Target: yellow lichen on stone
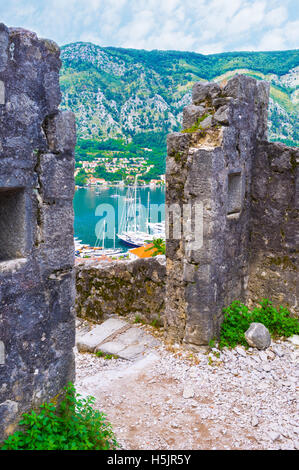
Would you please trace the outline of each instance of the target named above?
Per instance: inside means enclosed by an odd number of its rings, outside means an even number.
[[[204,135],[198,134],[196,136],[194,140],[194,142],[192,146],[195,148],[200,148],[206,150],[215,149],[213,148],[219,147],[222,145],[223,137],[223,127],[216,127],[218,128],[214,128],[208,129]]]

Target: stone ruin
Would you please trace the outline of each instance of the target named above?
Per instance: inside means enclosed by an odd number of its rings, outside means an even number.
[[[223,316],[223,308],[236,299],[253,306],[263,298],[270,298],[277,305],[288,307],[292,314],[298,315],[298,287],[297,283],[298,243],[298,149],[267,141],[267,127],[269,84],[243,75],[237,75],[222,86],[215,83],[196,83],[193,89],[193,104],[183,110],[183,131],[168,135],[168,150],[166,184],[166,216],[168,232],[166,259],[166,270],[151,259],[117,263],[105,266],[94,263],[77,265],[77,316],[101,322],[115,312],[128,318],[130,313],[141,314],[144,321],[149,323],[158,318],[164,321],[166,339],[171,342],[182,342],[189,348],[196,350],[218,336]],[[196,219],[203,220],[199,228],[202,243],[195,247]]]
[[[76,265],[76,312],[78,317],[100,323],[114,315],[118,315],[133,321],[138,317],[142,321],[148,324],[152,323],[161,327],[164,323],[166,276],[165,255],[156,257],[126,261],[119,260],[108,263],[95,262],[86,260]]]
[[[183,132],[171,134],[168,139],[166,206],[169,232],[167,242],[166,267],[154,260],[132,262],[127,270],[126,265],[108,267],[86,266],[77,268],[77,314],[101,321],[111,314],[111,299],[104,290],[114,286],[118,304],[113,303],[113,310],[127,314],[132,311],[143,314],[150,322],[163,316],[167,340],[185,343],[188,348],[197,349],[219,334],[223,308],[233,300],[255,303],[264,297],[288,307],[294,315],[298,314],[297,296],[298,218],[298,150],[267,141],[267,113],[269,84],[244,76],[235,76],[224,85],[196,83],[193,89],[193,104],[183,110]],[[75,121],[73,113],[58,111],[61,95],[59,85],[59,48],[52,41],[40,39],[33,33],[20,29],[9,29],[1,23],[0,28],[0,440],[12,431],[22,412],[56,396],[67,382],[74,379],[75,295],[73,220]],[[195,246],[192,242],[196,224],[194,213],[203,221],[199,228],[202,244]],[[152,307],[144,312],[148,298]]]
[[[74,167],[74,150],[76,139],[75,120],[72,112],[60,112],[58,108],[61,98],[59,82],[60,59],[58,46],[52,41],[40,39],[33,33],[20,29],[9,29],[1,23],[0,28],[0,440],[14,429],[15,424],[22,412],[56,396],[67,382],[74,379],[74,365],[73,348],[75,340],[75,318],[73,305],[75,299],[73,221]]]
[[[193,104],[183,110],[183,131],[168,136],[168,141],[166,206],[169,212],[167,248],[165,329],[168,340],[183,342],[191,349],[196,349],[218,336],[223,316],[222,309],[234,300],[238,300],[253,304],[267,297],[276,304],[286,306],[294,315],[298,315],[298,219],[299,187],[298,168],[299,150],[279,143],[267,142],[267,112],[269,92],[269,84],[243,75],[237,75],[221,86],[216,83],[196,83],[192,92]],[[202,222],[202,244],[193,250],[192,233],[196,234],[195,215],[196,207],[201,207]],[[191,225],[182,237],[172,237],[178,225],[182,227],[188,218]],[[190,211],[186,218],[183,214],[187,207]]]

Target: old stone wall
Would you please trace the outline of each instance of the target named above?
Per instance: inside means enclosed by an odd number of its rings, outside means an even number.
[[[59,83],[60,53],[58,46],[50,40],[38,39],[34,33],[20,29],[9,29],[1,23],[0,28],[0,440],[14,429],[17,419],[23,411],[57,395],[68,381],[74,379],[74,364],[73,351],[75,331],[75,320],[74,309],[75,287],[73,270],[74,258],[73,236],[74,150],[76,136],[74,115],[69,112],[61,113],[58,109],[61,98]]]
[[[167,338],[171,341],[178,340],[195,349],[208,343],[213,337],[218,336],[223,316],[221,309],[235,299],[245,301],[250,296],[255,299],[261,295],[270,297],[275,287],[277,294],[284,292],[280,298],[294,305],[295,270],[289,266],[287,271],[282,269],[277,260],[275,269],[281,276],[270,291],[263,282],[257,282],[256,273],[262,261],[266,240],[280,232],[280,223],[284,220],[282,231],[288,236],[281,253],[294,253],[295,227],[295,213],[293,209],[295,200],[295,163],[294,150],[267,143],[267,113],[269,84],[246,76],[237,75],[222,86],[215,83],[196,83],[193,89],[193,104],[183,110],[183,132],[168,135],[168,141],[166,205],[168,209],[167,267],[166,312],[165,321]],[[202,221],[202,244],[195,247],[196,227],[199,217]],[[278,157],[279,162],[274,163],[274,147],[278,153],[285,153],[284,157]],[[178,221],[181,228],[181,236],[174,235]],[[191,227],[185,228],[187,211]],[[263,216],[262,227],[259,220],[264,210],[269,215]],[[278,183],[280,196],[273,194]],[[268,245],[272,256],[275,243]],[[282,188],[286,184],[291,186],[284,192]],[[259,186],[258,181],[261,176],[263,183]],[[272,224],[268,223],[272,211]],[[268,193],[262,184],[268,185]],[[269,165],[264,167],[265,158]],[[259,190],[259,195],[253,196]]]
[[[84,262],[76,266],[76,285],[77,289],[76,306],[77,316],[97,322],[101,322],[115,314],[126,317],[134,317],[139,316],[141,320],[147,323],[155,322],[155,324],[163,326],[165,299],[165,283],[166,279],[165,257],[157,257],[128,261],[117,261],[109,263]]]
[[[262,298],[270,298],[276,306],[282,305],[288,308],[294,315],[299,316],[298,297],[299,292],[298,285],[298,266],[299,224],[298,216],[299,204],[299,179],[298,170],[299,148],[291,148],[279,143],[262,142],[259,146],[253,160],[251,199],[250,246],[249,281],[246,296],[249,303],[256,303]]]

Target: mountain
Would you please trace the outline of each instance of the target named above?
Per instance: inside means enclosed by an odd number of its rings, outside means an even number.
[[[134,137],[134,135],[151,131],[164,134],[180,129],[183,107],[191,102],[191,90],[194,82],[202,80],[222,81],[228,79],[236,73],[243,73],[259,79],[268,80],[271,84],[269,114],[269,139],[280,140],[290,145],[299,145],[298,111],[299,107],[299,50],[271,52],[239,52],[205,55],[189,52],[167,51],[149,51],[97,46],[93,44],[79,42],[62,47],[61,56],[63,65],[61,71],[61,86],[63,94],[62,108],[71,109],[76,115],[78,127],[78,137],[82,139],[97,140]]]

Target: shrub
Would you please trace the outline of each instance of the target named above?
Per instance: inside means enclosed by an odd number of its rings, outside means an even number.
[[[149,240],[146,242],[151,243],[151,246],[144,251],[147,252],[152,250],[155,249],[151,256],[154,257],[160,255],[165,255],[166,253],[166,247],[165,240],[164,240],[161,238],[156,238],[158,239],[154,239],[151,241]]]
[[[274,308],[272,302],[267,299],[263,299],[259,304],[259,306],[250,311],[248,307],[238,301],[234,301],[230,306],[224,309],[224,320],[221,327],[220,336],[220,347],[235,347],[238,343],[248,347],[244,334],[252,322],[256,322],[264,324],[268,329],[271,335],[274,339],[281,336],[288,337],[294,334],[299,334],[299,320],[291,317],[289,311],[281,305],[278,310]]]
[[[107,360],[114,359],[118,359],[118,356],[114,354],[107,354],[100,350],[95,353],[95,355],[98,357],[104,357],[104,359],[109,359]]]
[[[110,424],[106,420],[106,415],[94,409],[93,406],[95,399],[92,397],[82,398],[76,391],[73,385],[69,383],[65,390],[64,398],[58,406],[51,403],[46,403],[40,406],[40,412],[33,411],[24,414],[19,424],[21,429],[7,438],[2,445],[1,450],[106,450],[115,449],[119,446],[116,440]]]

